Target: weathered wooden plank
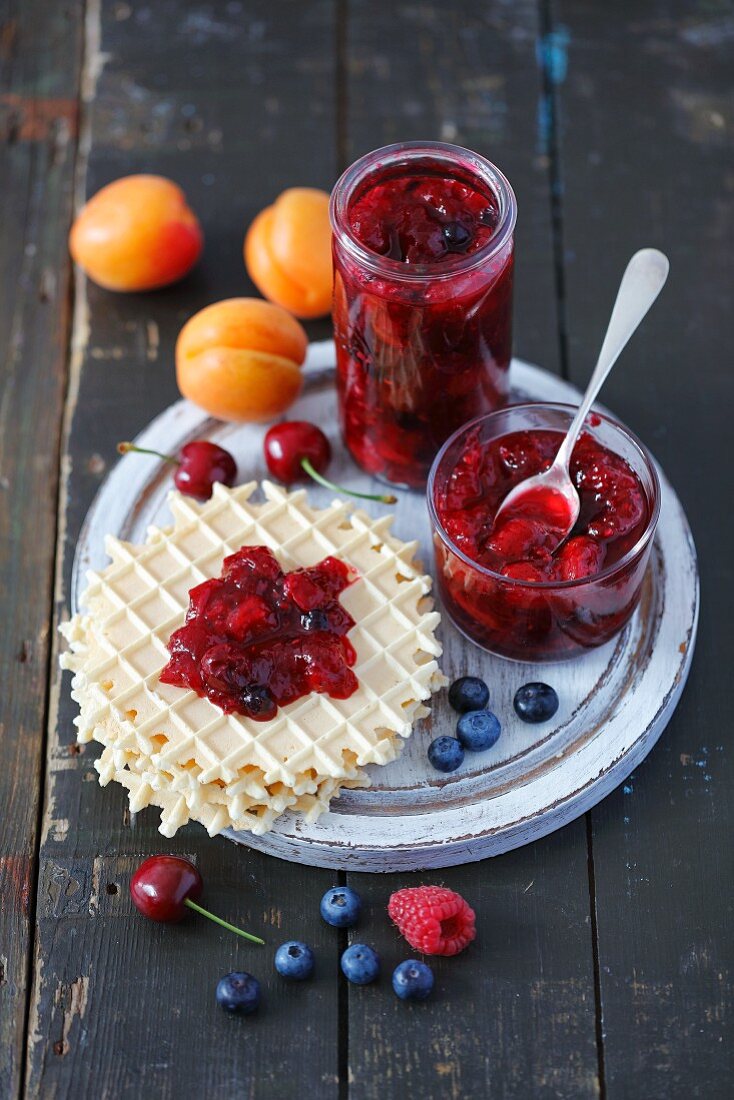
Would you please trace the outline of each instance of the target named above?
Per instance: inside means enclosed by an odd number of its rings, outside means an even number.
[[[594,1034],[594,998],[585,845],[578,839],[584,823],[576,823],[539,842],[505,856],[432,875],[349,876],[349,881],[369,902],[368,918],[350,935],[353,942],[371,943],[381,955],[383,973],[379,988],[349,988],[349,1095],[359,1100],[418,1095],[437,1099],[481,1097],[592,1097],[598,1095],[597,1062]],[[390,987],[391,972],[400,961],[417,955],[389,924],[385,908],[392,890],[429,881],[459,890],[477,910],[477,941],[458,958],[428,959],[436,979],[435,995],[423,1004],[407,1005],[397,1000]]]
[[[605,399],[655,451],[687,507],[697,544],[704,583],[704,608],[692,675],[678,711],[653,754],[633,778],[592,813],[606,1096],[616,1098],[722,1097],[729,1094],[731,1062],[724,1027],[732,1007],[731,804],[734,758],[726,737],[729,689],[725,672],[734,656],[724,593],[731,587],[731,514],[720,505],[732,495],[731,465],[721,461],[730,432],[733,261],[730,241],[734,219],[731,161],[734,102],[731,83],[732,18],[729,6],[668,1],[590,6],[576,0],[557,0],[553,30],[563,84],[559,85],[563,227],[571,377],[580,384],[589,376],[619,275],[631,251],[643,245],[657,245],[671,256],[671,276],[662,297],[627,350],[605,392]]]
[[[0,233],[0,338],[2,350],[0,409],[0,588],[4,625],[0,637],[0,746],[3,752],[0,773],[0,1096],[11,1098],[20,1087],[28,973],[34,911],[37,835],[44,736],[52,586],[52,550],[56,521],[57,457],[65,379],[69,275],[65,244],[72,207],[72,186],[76,140],[76,92],[80,63],[80,2],[60,6],[6,1],[0,14],[0,191],[3,205]]]
[[[372,915],[353,936],[375,944],[382,953],[385,972],[380,989],[349,989],[349,1096],[359,1100],[417,1095],[434,1098],[561,1096],[590,1097],[598,1092],[593,963],[584,822],[576,822],[552,838],[495,860],[434,875],[348,876],[367,900]],[[374,4],[357,2],[347,6],[347,157],[396,139],[437,138],[471,146],[491,158],[506,172],[517,191],[519,204],[515,352],[553,369],[559,364],[552,239],[548,135],[543,80],[535,55],[539,31],[535,4],[396,4],[384,19],[377,18]],[[462,958],[437,961],[438,996],[412,1008],[393,1000],[388,977],[395,964],[412,952],[388,927],[384,908],[392,888],[438,880],[462,892],[479,911],[479,941]],[[451,667],[457,656],[448,653],[444,665],[449,676],[467,669]]]
[[[92,767],[93,749],[74,747],[68,682],[54,673],[40,887],[39,933],[30,1024],[28,1092],[31,1096],[167,1097],[171,1096],[334,1097],[338,1091],[336,942],[318,916],[318,901],[332,876],[285,866],[191,827],[171,842],[160,837],[154,810],[130,821],[121,789],[99,789]],[[79,281],[65,458],[58,611],[64,615],[73,550],[83,516],[115,452],[115,440],[133,435],[175,397],[172,344],[184,317],[215,299],[251,292],[241,259],[245,223],[283,187],[298,182],[328,187],[336,174],[333,64],[334,14],[331,2],[289,6],[289,17],[267,2],[200,4],[168,0],[154,4],[90,4],[84,142],[88,150],[87,192],[119,175],[143,169],[171,175],[183,186],[203,223],[207,246],[199,269],[181,285],[152,295],[113,296]],[[269,947],[259,950],[195,917],[177,928],[151,925],[132,909],[126,886],[137,859],[160,850],[187,853],[201,866],[211,907],[249,928],[264,928]],[[213,1002],[218,977],[236,967],[251,968],[263,981],[265,1004],[256,1019],[228,1020]],[[296,990],[276,978],[271,957],[277,943],[293,936],[310,941],[320,957],[317,980]]]
[[[510,179],[517,196],[514,354],[554,371],[559,366],[549,187],[549,134],[541,75],[536,65],[537,19],[534,3],[527,0],[509,6],[464,0],[460,4],[408,3],[379,7],[366,0],[353,0],[347,5],[346,36],[347,54],[345,100],[347,139],[343,155],[347,162],[381,144],[409,140],[441,140],[470,147],[494,161]]]

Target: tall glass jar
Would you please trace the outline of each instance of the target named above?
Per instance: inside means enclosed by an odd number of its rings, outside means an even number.
[[[512,334],[513,240],[517,204],[510,183],[492,163],[477,154],[458,146],[428,142],[397,144],[378,149],[356,161],[337,182],[331,200],[335,278],[333,311],[337,356],[337,381],[342,434],[349,450],[362,469],[394,485],[423,488],[437,450],[456,429],[474,417],[503,406],[508,395]],[[381,211],[393,226],[401,214],[400,204],[414,204],[406,216],[408,223],[418,203],[435,225],[436,256],[417,263],[404,250],[405,235],[396,247],[386,234],[382,255],[360,239],[358,211],[367,209],[379,235]],[[479,212],[475,237],[465,228],[471,203]]]

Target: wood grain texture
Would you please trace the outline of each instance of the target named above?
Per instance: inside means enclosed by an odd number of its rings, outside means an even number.
[[[236,1096],[266,1099],[310,1095],[329,1100],[338,1093],[337,944],[318,916],[318,902],[333,876],[283,865],[188,828],[174,843],[159,836],[155,813],[130,820],[122,792],[98,788],[90,748],[74,746],[73,706],[54,664],[39,898],[39,928],[30,1016],[28,1095],[106,1098]],[[298,174],[301,183],[329,186],[336,173],[333,64],[334,12],[328,1],[292,6],[287,20],[268,2],[206,4],[166,1],[154,4],[90,3],[82,143],[89,164],[80,191],[91,192],[118,175],[146,169],[170,175],[182,185],[203,224],[207,245],[201,265],[182,285],[155,294],[116,296],[78,282],[65,446],[58,596],[59,614],[65,614],[74,545],[85,513],[115,453],[116,440],[132,435],[175,397],[173,341],[184,318],[215,299],[251,292],[240,253],[245,223]],[[160,850],[187,853],[203,870],[206,902],[225,917],[264,933],[268,947],[256,948],[194,916],[176,928],[147,923],[132,907],[126,886],[139,858]],[[228,1019],[213,1002],[216,980],[235,968],[253,969],[263,983],[264,1005],[256,1020]],[[298,937],[311,941],[320,961],[316,982],[295,989],[276,977],[271,956],[280,941]]]
[[[348,990],[350,1097],[360,1100],[418,1095],[435,1098],[562,1096],[583,1098],[598,1095],[594,984],[585,828],[582,821],[524,851],[482,864],[435,873],[384,879],[349,875],[379,917],[368,930],[393,965],[410,952],[386,929],[383,909],[391,888],[439,880],[461,891],[482,913],[478,951],[440,965],[441,997],[414,1008],[386,1003],[383,990]],[[471,146],[497,163],[517,188],[519,213],[515,353],[552,369],[557,366],[558,329],[555,305],[548,148],[542,124],[544,104],[542,74],[535,59],[539,26],[535,3],[393,4],[388,31],[370,2],[349,3],[346,29],[348,158],[395,139],[437,138]],[[526,936],[535,912],[542,915],[529,951]],[[569,981],[562,997],[553,975],[563,973]],[[535,911],[531,891],[544,900]],[[445,667],[449,677],[468,670]]]
[[[723,1097],[730,1092],[731,1046],[725,1028],[732,1009],[732,817],[730,793],[734,779],[734,759],[726,732],[730,724],[727,673],[734,657],[730,618],[732,519],[720,502],[732,500],[732,463],[721,461],[731,434],[731,375],[734,196],[731,168],[734,103],[731,79],[731,5],[669,2],[588,5],[576,0],[553,0],[555,62],[560,115],[560,174],[563,187],[563,232],[571,378],[582,385],[593,363],[616,283],[629,255],[642,244],[660,246],[671,258],[671,275],[663,295],[626,351],[605,391],[605,398],[649,444],[670,475],[691,520],[703,576],[702,626],[689,687],[671,724],[644,767],[592,813],[606,1093],[609,1099]]]
[[[53,669],[26,1094],[30,1097],[247,1096],[265,1100],[480,1097],[646,1100],[728,1096],[730,1066],[725,1027],[731,1012],[731,757],[726,673],[734,655],[725,602],[731,588],[729,474],[720,461],[729,437],[733,194],[731,171],[731,9],[723,0],[625,0],[613,5],[551,0],[500,2],[374,4],[363,0],[316,0],[275,5],[259,0],[87,0],[82,147],[89,193],[118,175],[143,169],[170,174],[184,186],[205,227],[204,263],[179,287],[146,296],[113,296],[80,283],[76,304],[59,514],[58,614],[65,614],[74,545],[86,510],[112,460],[116,439],[134,434],[176,397],[172,344],[185,317],[216,298],[252,292],[240,260],[243,227],[279,190],[296,182],[327,187],[350,159],[385,141],[426,137],[466,143],[496,160],[516,186],[519,199],[516,352],[585,382],[619,277],[629,253],[646,242],[666,249],[674,265],[668,287],[611,380],[604,399],[653,446],[692,519],[704,575],[704,614],[694,672],[678,715],[648,763],[589,818],[588,849],[583,822],[495,861],[430,876],[349,876],[368,904],[356,936],[382,950],[381,986],[357,991],[337,978],[337,952],[347,941],[320,924],[316,903],[333,875],[246,853],[191,826],[175,843],[158,838],[154,813],[129,820],[122,791],[98,789],[89,749],[74,746],[68,686]],[[6,352],[0,420],[0,579],[8,630],[0,639],[4,684],[0,699],[0,1097],[18,1095],[30,918],[35,898],[34,834],[39,799],[60,403],[64,382],[66,271],[64,240],[70,209],[82,1],[5,0],[0,17],[0,180],[3,185],[0,333]],[[390,889],[427,878],[459,888],[479,910],[480,940],[464,957],[438,961],[436,1001],[402,1006],[389,993],[389,970],[409,952],[387,924],[384,909]],[[126,885],[137,859],[161,848],[191,855],[202,866],[211,907],[251,927],[265,927],[269,948],[261,953],[202,921],[171,928],[148,924],[131,911]],[[251,967],[265,982],[265,1011],[249,1022],[224,1019],[211,1002],[215,979],[234,966]],[[313,942],[320,963],[315,985],[296,989],[274,981],[269,947],[293,935]],[[329,335],[321,322],[309,327],[313,338]]]
[[[422,1096],[437,1100],[467,1100],[474,1097],[544,1097],[585,1098],[598,1096],[597,1062],[594,1038],[594,998],[585,846],[578,841],[578,826],[570,826],[522,850],[469,866],[426,875],[348,875],[349,881],[368,902],[367,916],[350,935],[351,942],[368,942],[380,952],[383,973],[379,986],[349,989],[349,1097],[358,1100]],[[395,965],[417,955],[390,925],[385,910],[391,891],[428,881],[459,890],[477,910],[477,940],[460,957],[427,959],[435,973],[436,995],[422,1004],[407,1005],[391,995],[389,982]]]
[[[66,368],[69,268],[66,258],[66,238],[72,210],[72,185],[76,139],[76,97],[80,60],[80,2],[58,6],[28,2],[3,4],[0,16],[0,190],[3,208],[0,223],[0,342],[2,349],[0,408],[0,591],[4,624],[0,636],[0,667],[3,671],[0,698],[0,1097],[11,1097],[20,1086],[29,955],[33,932],[37,835],[45,722],[53,568],[50,550],[55,539],[58,447]]]
[[[344,109],[346,142],[343,155],[348,163],[380,144],[411,140],[439,140],[466,146],[493,160],[509,179],[518,199],[515,281],[514,354],[549,370],[559,369],[550,197],[550,162],[541,73],[535,61],[539,30],[535,0],[521,0],[510,5],[464,0],[455,4],[427,2],[376,6],[368,0],[351,0],[346,4]]]

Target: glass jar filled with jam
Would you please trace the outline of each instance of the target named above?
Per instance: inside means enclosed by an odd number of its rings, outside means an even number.
[[[334,310],[339,406],[344,441],[361,468],[394,485],[423,488],[436,452],[452,432],[475,416],[504,406],[508,393],[512,335],[513,240],[517,204],[510,183],[491,162],[465,148],[439,143],[407,143],[384,147],[359,159],[340,177],[331,197],[335,277]]]

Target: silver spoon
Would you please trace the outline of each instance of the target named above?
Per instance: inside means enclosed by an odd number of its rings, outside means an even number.
[[[579,496],[569,474],[569,465],[572,453],[589,411],[618,357],[657,297],[666,281],[670,263],[663,253],[655,249],[647,248],[639,251],[632,256],[623,275],[599,357],[582,401],[551,466],[547,471],[527,478],[514,487],[502,503],[493,523],[509,511],[533,516],[532,497],[537,495],[537,506],[558,536],[559,544],[568,536],[577,520],[580,508]]]

